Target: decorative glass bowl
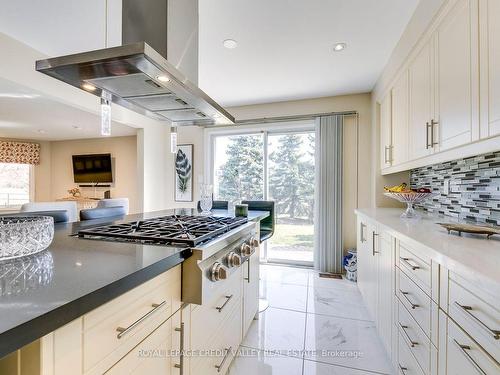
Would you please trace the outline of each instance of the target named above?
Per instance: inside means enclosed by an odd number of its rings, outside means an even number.
[[[2,280],[0,284],[0,296],[8,296],[24,294],[30,291],[35,290],[50,283],[53,277],[53,258],[51,252],[41,252],[41,253],[0,262],[0,273]]]
[[[401,218],[409,219],[414,218],[419,218],[420,216],[415,210],[413,206],[415,203],[419,203],[435,195],[434,193],[424,193],[410,192],[412,193],[404,192],[399,193],[395,192],[387,192],[383,195],[397,200],[400,202],[407,204],[407,208],[405,212],[401,216]]]
[[[49,247],[53,239],[54,233],[54,221],[52,217],[43,216],[27,217],[0,217],[0,261],[8,259],[12,259],[37,253]]]

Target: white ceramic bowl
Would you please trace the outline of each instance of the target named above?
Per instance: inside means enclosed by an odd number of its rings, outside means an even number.
[[[37,253],[47,248],[52,242],[54,234],[54,221],[52,217],[44,216],[26,216],[24,217],[0,217],[0,260],[12,259]]]

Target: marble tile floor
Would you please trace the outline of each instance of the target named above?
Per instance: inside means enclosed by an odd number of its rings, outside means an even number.
[[[269,308],[259,315],[259,319],[254,321],[242,343],[239,356],[231,364],[229,375],[351,375],[390,374],[389,360],[376,333],[375,325],[367,312],[356,284],[347,280],[320,278],[317,272],[309,269],[271,265],[261,265],[260,295],[269,301]]]

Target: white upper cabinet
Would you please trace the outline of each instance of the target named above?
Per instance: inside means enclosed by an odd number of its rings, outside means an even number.
[[[392,165],[397,165],[406,162],[408,159],[408,71],[406,70],[399,77],[392,89],[392,144]]]
[[[478,140],[500,135],[500,23],[496,21],[500,16],[500,0],[447,0],[402,67],[399,75],[395,77],[392,86],[392,154],[391,163],[386,163],[387,151],[381,148],[382,174],[391,173],[427,165],[498,150],[498,144],[489,139],[479,144]],[[383,109],[381,101],[381,146],[388,142],[382,121]]]
[[[496,0],[481,0],[479,4],[480,8],[480,41],[481,65],[480,69],[481,79],[481,125],[480,134],[481,138],[485,138],[500,134],[500,21],[500,1]]]
[[[444,150],[469,143],[479,138],[479,71],[478,48],[478,0],[454,0],[454,5],[439,26],[435,34],[436,52],[436,118],[439,137],[438,141],[440,150]]]
[[[48,56],[55,56],[75,53],[104,48],[121,44],[121,0],[110,0],[106,1],[100,0],[58,0],[36,1],[21,0],[19,1],[3,1],[0,16],[0,32],[6,34],[19,41]]]
[[[381,154],[381,169],[391,166],[392,152],[392,106],[391,95],[389,92],[384,98],[380,104],[380,125],[381,143],[380,145],[382,153]]]
[[[433,152],[437,142],[433,141],[433,135],[432,131],[433,121],[433,96],[432,65],[432,60],[433,56],[431,42],[427,42],[409,66],[409,159],[416,159],[428,155]]]

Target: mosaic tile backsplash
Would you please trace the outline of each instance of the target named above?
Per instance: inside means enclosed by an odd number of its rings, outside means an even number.
[[[442,214],[470,221],[500,225],[500,151],[496,152],[415,169],[410,172],[410,184],[412,188],[419,187],[427,187],[439,195],[416,206],[429,212]],[[446,192],[446,184],[449,184],[449,191]]]

